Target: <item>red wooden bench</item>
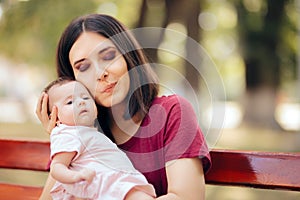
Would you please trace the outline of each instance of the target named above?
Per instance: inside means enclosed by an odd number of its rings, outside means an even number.
[[[206,176],[206,183],[210,184],[236,186],[242,186],[267,189],[276,189],[300,191],[300,153],[286,153],[241,151],[223,150],[215,150],[217,149],[211,151],[213,166]],[[21,169],[47,172],[47,167],[49,155],[49,142],[8,140],[0,139],[0,150],[1,154],[0,159],[0,168],[15,169]],[[20,199],[24,200],[29,199],[37,199],[42,190],[42,187],[38,187],[0,182],[0,199]]]

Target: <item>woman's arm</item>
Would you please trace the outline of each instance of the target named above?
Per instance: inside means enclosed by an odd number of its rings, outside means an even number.
[[[51,118],[49,118],[48,113],[48,96],[46,93],[42,93],[38,100],[36,110],[36,114],[46,131],[50,134],[51,130],[55,127],[56,123],[57,115],[57,111],[56,107],[53,108],[51,112]],[[42,200],[51,200],[50,192],[55,183],[55,179],[49,174],[46,182],[41,195],[39,199]]]
[[[158,200],[205,200],[205,185],[203,169],[201,161],[199,158],[182,158],[167,162],[166,171],[167,175],[168,187],[168,193],[165,195],[156,199]]]
[[[40,196],[39,200],[52,200],[51,195],[50,197],[50,192],[55,183],[55,178],[54,180],[50,174],[49,174],[46,182],[41,195]]]
[[[87,180],[85,181],[91,182],[95,175],[95,171],[91,170],[85,168],[79,171],[76,171],[69,169],[70,164],[76,154],[76,152],[63,152],[55,155],[51,163],[50,172],[51,176],[56,180],[62,183],[70,184],[78,182],[82,180]]]

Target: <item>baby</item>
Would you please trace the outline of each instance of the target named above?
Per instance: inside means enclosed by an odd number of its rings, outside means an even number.
[[[59,78],[48,85],[43,91],[49,95],[49,108],[56,106],[58,111],[57,120],[57,125],[52,131],[50,136],[51,150],[51,159],[50,174],[57,181],[51,191],[52,199],[94,199],[117,200],[123,199],[128,200],[146,200],[154,199],[156,196],[153,186],[147,182],[146,178],[139,172],[135,169],[125,153],[120,150],[116,145],[95,127],[95,123],[97,116],[97,109],[94,100],[88,90],[80,82],[66,78]]]

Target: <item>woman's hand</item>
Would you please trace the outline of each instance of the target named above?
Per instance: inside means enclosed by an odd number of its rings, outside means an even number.
[[[48,112],[48,93],[47,95],[44,91],[38,100],[38,101],[36,109],[36,114],[46,131],[50,134],[52,130],[56,125],[57,117],[57,109],[54,105],[51,111],[51,115],[49,117]]]

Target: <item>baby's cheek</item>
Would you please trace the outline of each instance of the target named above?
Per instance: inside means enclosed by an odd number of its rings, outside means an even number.
[[[73,110],[63,110],[65,111],[58,112],[58,120],[62,123],[68,125],[74,125],[75,121],[74,123],[74,115]]]

